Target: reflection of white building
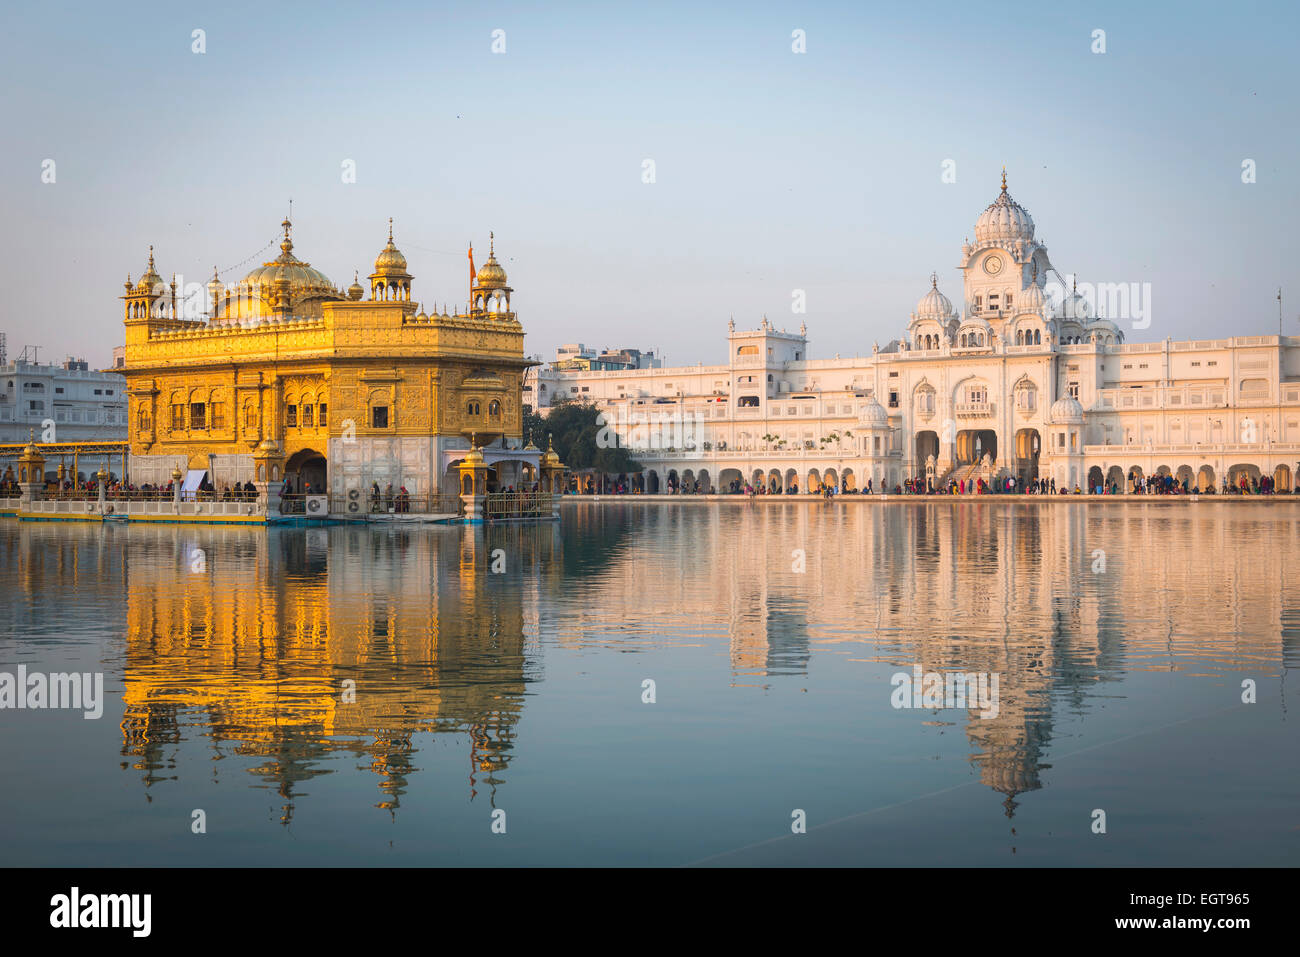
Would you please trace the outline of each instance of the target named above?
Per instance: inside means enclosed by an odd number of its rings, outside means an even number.
[[[976,221],[974,242],[962,246],[963,297],[960,309],[941,292],[935,277],[910,317],[903,337],[863,358],[811,360],[804,326],[797,334],[778,330],[765,318],[757,331],[730,330],[726,365],[605,371],[543,369],[525,391],[525,400],[544,411],[561,398],[595,402],[616,422],[667,413],[704,416],[708,427],[699,448],[639,451],[647,491],[665,490],[671,479],[725,490],[734,480],[804,490],[826,484],[861,489],[870,477],[876,490],[928,472],[939,486],[948,479],[1003,476],[1054,478],[1060,487],[1114,482],[1123,491],[1129,475],[1173,474],[1191,487],[1216,486],[1245,474],[1273,476],[1280,490],[1290,490],[1300,459],[1300,337],[1256,336],[1127,344],[1121,324],[1144,328],[1149,320],[1150,298],[1126,284],[1099,285],[1093,295],[1115,318],[1098,318],[1097,303],[1064,281],[1053,265],[1028,212],[1011,198],[1004,179],[1000,193]]]
[[[40,364],[18,359],[0,366],[0,443],[26,443],[34,432],[37,441],[126,441],[126,404],[125,379],[120,375],[92,370],[85,360],[68,359],[60,365]],[[52,434],[42,439],[50,423],[54,424]]]

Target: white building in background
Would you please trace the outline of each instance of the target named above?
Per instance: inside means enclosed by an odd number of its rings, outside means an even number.
[[[84,359],[68,359],[60,365],[41,364],[20,358],[0,365],[0,444],[25,443],[33,433],[37,441],[70,442],[88,442],[125,441],[127,406],[124,377],[116,374],[92,370]],[[50,421],[54,427],[53,435],[43,439]]]
[[[1004,177],[1001,192],[975,224],[975,241],[962,244],[963,304],[958,310],[932,280],[898,339],[862,358],[810,359],[807,335],[775,329],[765,317],[757,330],[739,331],[730,323],[725,364],[615,371],[547,369],[528,382],[523,399],[544,413],[562,398],[595,403],[620,435],[628,435],[640,420],[665,418],[703,424],[696,442],[668,439],[632,452],[642,466],[645,492],[665,491],[679,482],[725,492],[735,482],[806,491],[827,484],[849,489],[893,487],[908,478],[927,476],[940,488],[950,479],[1049,478],[1070,489],[1113,484],[1125,492],[1132,477],[1171,474],[1194,489],[1237,485],[1242,475],[1273,478],[1278,490],[1291,490],[1300,464],[1300,337],[1252,336],[1206,340],[1127,343],[1122,324],[1142,329],[1150,322],[1149,295],[1135,284],[1098,285],[1093,295],[1114,318],[1100,318],[1095,303],[1057,272],[1027,210],[1011,200]]]

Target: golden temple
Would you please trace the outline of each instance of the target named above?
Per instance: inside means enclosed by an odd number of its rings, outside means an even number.
[[[177,471],[206,470],[216,491],[235,483],[285,483],[290,491],[356,497],[373,487],[403,487],[413,496],[457,493],[457,465],[470,450],[471,435],[491,466],[490,481],[499,487],[520,487],[535,478],[540,452],[522,445],[521,378],[532,362],[523,354],[524,331],[511,305],[512,290],[492,244],[488,260],[475,272],[471,246],[469,296],[464,308],[426,312],[412,298],[412,281],[406,258],[394,243],[392,227],[368,277],[370,297],[357,279],[345,291],[294,253],[291,221],[283,221],[279,255],[232,284],[223,284],[214,271],[200,319],[179,301],[176,281],[165,283],[156,268],[151,246],[147,269],[137,282],[127,278],[124,295],[125,367],[129,399],[129,474],[133,483],[165,485]]]

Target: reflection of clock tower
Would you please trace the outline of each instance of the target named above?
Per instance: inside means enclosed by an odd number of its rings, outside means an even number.
[[[1045,245],[1035,240],[1035,228],[1030,213],[1012,199],[1008,191],[1004,170],[1000,194],[979,217],[975,229],[975,243],[966,242],[963,246],[960,268],[964,272],[965,314],[985,319],[995,328],[1019,312],[1025,292],[1031,283],[1041,287],[1051,266]]]

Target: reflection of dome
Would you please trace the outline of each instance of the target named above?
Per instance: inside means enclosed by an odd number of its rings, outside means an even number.
[[[1083,408],[1077,400],[1067,394],[1053,404],[1050,411],[1050,418],[1054,424],[1082,424],[1084,416]]]
[[[1012,199],[1007,191],[1005,173],[1004,171],[1001,192],[995,201],[986,208],[977,221],[975,228],[976,243],[1023,240],[1028,242],[1033,240],[1035,227],[1030,214]]]
[[[945,321],[951,318],[954,314],[951,301],[937,289],[937,278],[932,275],[932,288],[918,301],[915,311],[916,319],[928,318]]]
[[[859,416],[860,423],[868,427],[888,427],[888,415],[885,409],[873,397],[861,410]]]

